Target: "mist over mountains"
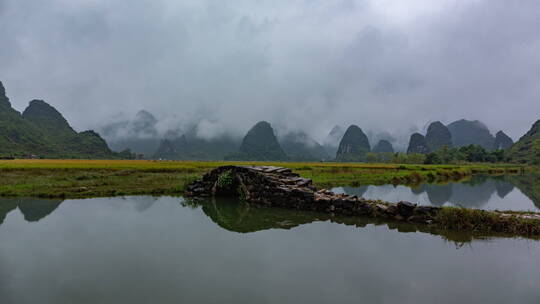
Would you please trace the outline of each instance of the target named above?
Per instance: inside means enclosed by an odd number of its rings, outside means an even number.
[[[367,161],[388,161],[395,152],[403,151],[399,145],[402,141],[388,132],[368,132],[369,136],[357,125],[350,125],[345,132],[338,124],[330,130],[322,145],[306,131],[299,129],[292,129],[284,125],[274,125],[265,121],[258,122],[242,137],[230,135],[224,129],[220,132],[209,131],[209,120],[202,120],[196,124],[177,122],[174,128],[160,129],[160,120],[148,111],[140,110],[131,120],[119,120],[100,128],[108,143],[95,131],[76,132],[58,110],[43,100],[32,100],[22,114],[13,109],[4,87],[0,81],[0,156],[4,158],[24,157],[55,158],[138,158],[176,160],[324,161],[362,162]],[[435,152],[456,148],[466,148],[454,152],[473,161],[497,161],[540,162],[540,143],[538,122],[516,143],[500,129],[495,135],[481,122],[461,119],[446,125],[438,121],[430,122],[424,135],[416,132],[410,136],[406,154],[429,154],[425,161],[442,161]],[[510,153],[505,157],[504,149]],[[111,151],[109,145],[118,151]]]
[[[368,132],[368,136],[359,126],[351,125],[345,131],[338,124],[331,129],[322,144],[302,130],[291,130],[284,126],[275,127],[265,121],[257,122],[242,139],[236,136],[224,135],[204,138],[199,135],[198,126],[193,125],[184,132],[179,128],[167,131],[164,135],[160,135],[156,128],[158,121],[154,116],[146,111],[140,111],[132,121],[105,127],[105,134],[109,134],[113,129],[117,131],[111,140],[121,149],[128,149],[144,155],[142,145],[155,149],[158,139],[160,143],[154,154],[145,154],[147,158],[182,160],[258,160],[291,161],[366,161],[369,153],[387,155],[381,159],[388,159],[388,155],[396,152],[405,152],[409,154],[426,154],[446,148],[478,146],[488,151],[499,150],[508,150],[515,161],[524,162],[540,159],[540,138],[538,138],[538,122],[514,146],[514,141],[501,130],[494,134],[481,121],[461,119],[446,125],[437,120],[426,125],[425,135],[416,132],[411,135],[406,149],[402,144],[406,139],[395,137],[388,132]],[[127,134],[129,137],[121,139],[118,134]]]
[[[98,130],[107,141],[113,150],[118,151],[128,149],[137,154],[142,154],[148,158],[181,159],[221,159],[239,147],[244,136],[248,130],[243,133],[231,133],[226,130],[215,131],[208,120],[202,119],[197,123],[183,123],[179,121],[172,123],[167,119],[161,120],[148,111],[140,110],[131,120],[126,119],[105,125]],[[489,130],[486,125],[477,120],[460,119],[446,125],[437,121],[429,123],[424,127],[427,138],[427,149],[420,148],[410,150],[422,153],[436,150],[445,145],[459,147],[475,144],[479,145],[489,150],[497,148],[506,149],[514,142],[502,131],[495,132]],[[337,123],[325,136],[314,137],[312,129],[292,129],[284,125],[271,124],[277,139],[283,148],[293,159],[300,160],[304,159],[309,160],[334,159],[346,129]],[[363,131],[370,145],[369,153],[373,147],[373,152],[384,151],[407,152],[410,147],[410,136],[413,132],[405,134],[392,134],[388,131],[374,131],[370,129]],[[220,146],[223,152],[203,153],[202,150],[215,150]],[[499,137],[496,148],[496,137],[493,133]]]

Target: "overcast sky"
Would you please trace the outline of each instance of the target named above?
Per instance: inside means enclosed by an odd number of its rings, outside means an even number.
[[[336,124],[345,125],[354,123],[366,130],[386,130],[399,134],[407,134],[429,121],[440,120],[446,123],[462,118],[483,120],[493,131],[502,129],[516,139],[529,129],[533,122],[540,118],[540,0],[406,0],[187,0],[0,0],[0,75],[14,107],[22,112],[31,98],[44,99],[61,111],[77,130],[95,128],[114,119],[131,116],[143,108],[170,124],[204,120],[200,127],[209,135],[227,131],[242,133],[258,120],[304,129],[320,140]]]

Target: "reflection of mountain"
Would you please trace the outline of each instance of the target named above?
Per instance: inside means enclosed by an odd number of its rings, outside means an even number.
[[[365,194],[368,189],[369,186],[352,187],[344,186],[346,187],[341,187],[343,190],[345,194],[353,196],[354,195],[358,196],[356,197],[361,197]]]
[[[411,187],[411,192],[416,195],[420,195],[425,192],[426,192],[426,184],[422,184],[418,186]]]
[[[457,205],[469,208],[480,208],[488,203],[495,191],[501,199],[507,195],[515,188],[506,177],[473,176],[470,180],[460,183],[452,183],[443,185],[429,184],[424,184],[411,189],[411,192],[417,196],[426,191],[431,204],[440,206],[448,202]]]
[[[502,176],[498,177],[494,177],[493,180],[494,181],[497,194],[501,199],[505,197],[511,192],[513,191],[514,187],[514,185],[510,182],[508,180],[506,176]]]
[[[40,220],[50,214],[57,209],[62,202],[62,200],[49,200],[39,199],[25,198],[19,200],[18,206],[20,210],[23,214],[26,221],[31,222],[36,222]]]
[[[53,212],[62,202],[61,200],[48,200],[44,199],[22,198],[18,198],[16,199],[0,199],[0,225],[2,224],[7,214],[18,207],[23,214],[26,221],[31,222],[35,222],[40,220]]]
[[[496,191],[495,182],[491,180],[489,180],[480,184],[476,184],[472,185],[468,183],[457,183],[453,185],[453,195],[449,201],[453,204],[468,208],[480,208],[488,203],[493,193]]]
[[[400,193],[398,189],[391,185],[351,187],[342,187],[336,188],[337,193],[344,193],[348,195],[355,195],[360,197],[367,196],[374,199],[388,199],[395,200],[396,194],[398,200],[404,198],[400,195],[405,195],[406,199],[413,201],[416,199],[420,202],[423,198],[418,197],[426,192],[429,203],[435,206],[441,206],[447,203],[468,208],[481,208],[488,204],[494,192],[497,192],[498,196],[503,198],[513,190],[514,186],[509,182],[505,176],[500,176],[494,177],[477,175],[464,182],[459,183],[439,184],[424,184],[413,186],[409,189],[413,195],[412,197]]]
[[[0,225],[1,225],[9,212],[17,208],[18,199],[1,199],[0,202]]]
[[[152,207],[155,202],[156,202],[158,198],[157,197],[147,196],[132,196],[134,197],[129,197],[129,202],[133,204],[135,209],[139,212],[143,212],[147,210]]]
[[[452,184],[441,185],[431,184],[427,184],[425,187],[427,194],[429,200],[433,205],[440,206],[447,202],[451,199],[453,193]]]
[[[508,175],[507,179],[515,186],[525,195],[540,209],[540,174],[529,174],[527,175]]]
[[[64,201],[60,200],[55,200],[31,198],[15,198],[13,199],[0,199],[0,225],[3,223],[8,213],[17,208],[20,210],[23,215],[25,220],[29,222],[36,222],[53,213],[60,205]],[[150,196],[133,196],[126,199],[128,203],[133,205],[134,209],[139,212],[143,212],[152,207],[158,198]]]

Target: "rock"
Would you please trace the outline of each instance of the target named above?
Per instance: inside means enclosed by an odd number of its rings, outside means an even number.
[[[430,152],[429,147],[428,147],[424,136],[418,133],[415,133],[411,135],[407,152],[409,154],[417,153],[422,154],[426,154]]]
[[[502,131],[498,131],[496,134],[493,149],[496,150],[505,150],[510,148],[514,143],[512,139]]]
[[[240,146],[239,153],[230,157],[230,159],[239,160],[277,161],[287,160],[288,158],[279,143],[272,127],[267,121],[261,121],[250,129],[244,138]]]
[[[363,131],[359,127],[355,125],[351,125],[347,130],[344,135],[340,143],[336,156],[336,160],[341,161],[365,161],[366,157],[366,153],[370,152],[371,148],[367,137]]]
[[[4,106],[8,108],[12,107],[11,106],[11,104],[8,97],[7,97],[5,88],[2,82],[0,80],[0,106]]]
[[[88,131],[79,133],[73,130],[61,113],[43,100],[32,100],[22,114],[12,108],[8,97],[2,84],[0,82],[0,143],[0,154],[6,155],[26,155],[34,157],[57,158],[105,158],[110,159],[118,157],[132,157],[128,151],[124,154],[114,153],[109,149],[106,143],[97,133]]]
[[[402,201],[397,203],[397,207],[399,214],[403,216],[404,217],[409,217],[414,213],[414,209],[415,209],[417,205],[409,202]]]
[[[452,140],[452,136],[448,128],[440,122],[437,121],[430,124],[427,131],[425,138],[426,143],[430,151],[434,152],[440,149],[445,146],[449,147],[453,147]]]
[[[414,209],[414,213],[415,215],[426,216],[434,216],[440,208],[441,207],[422,206],[418,206]]]
[[[373,148],[373,152],[378,153],[394,153],[394,150],[392,145],[389,141],[385,140],[380,140],[377,145]]]
[[[463,119],[456,121],[449,124],[448,127],[452,137],[452,142],[455,147],[460,147],[472,145],[480,145],[485,149],[489,150],[493,149],[495,139],[488,129],[485,124],[477,120],[473,121]]]

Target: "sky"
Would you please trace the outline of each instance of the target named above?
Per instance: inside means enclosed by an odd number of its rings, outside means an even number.
[[[201,136],[209,138],[223,134],[244,134],[256,121],[265,120],[292,130],[303,130],[320,140],[336,125],[355,124],[370,132],[388,132],[397,136],[406,136],[423,128],[427,122],[438,120],[448,123],[461,118],[482,120],[494,133],[501,129],[517,140],[540,116],[540,1],[528,0],[256,0],[0,0],[0,77],[15,108],[22,112],[31,99],[43,99],[58,109],[77,130],[98,129],[105,124],[132,117],[143,108],[158,117],[162,130],[189,123],[198,123]]]

